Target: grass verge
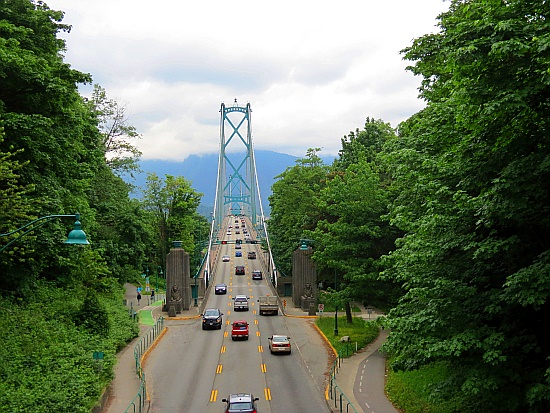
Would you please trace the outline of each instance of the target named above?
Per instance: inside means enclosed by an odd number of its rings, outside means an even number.
[[[359,317],[353,317],[351,324],[347,322],[346,317],[338,317],[338,336],[335,335],[335,317],[325,316],[317,318],[316,324],[337,351],[340,357],[349,357],[376,339],[379,333],[379,328],[375,321],[369,321]],[[344,343],[340,341],[343,336],[350,336],[350,343]]]

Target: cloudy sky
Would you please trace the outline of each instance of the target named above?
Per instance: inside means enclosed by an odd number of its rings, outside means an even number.
[[[72,32],[61,36],[67,40],[66,62],[78,70],[92,74],[94,81],[106,89],[108,97],[124,105],[131,123],[143,137],[137,144],[143,153],[142,159],[183,160],[191,154],[217,153],[219,146],[221,102],[230,106],[236,97],[240,106],[251,104],[254,148],[303,156],[309,147],[321,147],[323,155],[336,154],[340,147],[340,139],[356,128],[362,128],[367,117],[381,119],[394,127],[424,106],[417,96],[420,79],[405,70],[407,63],[398,52],[409,45],[413,39],[437,31],[437,16],[448,9],[449,3],[442,0],[343,0],[338,2],[313,0],[276,1],[248,0],[218,1],[160,0],[155,2],[138,0],[45,0],[50,8],[65,11],[64,23],[72,25]],[[91,88],[82,88],[82,94],[89,95]]]

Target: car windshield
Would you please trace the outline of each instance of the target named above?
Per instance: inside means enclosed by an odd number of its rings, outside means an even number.
[[[206,315],[204,316],[218,316],[218,314],[219,314],[217,310],[206,310],[204,314]]]
[[[274,342],[286,342],[288,338],[279,336],[274,336],[273,339]]]
[[[231,403],[230,410],[228,411],[233,412],[238,412],[242,410],[248,410],[252,409],[252,404],[249,402],[234,402],[236,403]]]

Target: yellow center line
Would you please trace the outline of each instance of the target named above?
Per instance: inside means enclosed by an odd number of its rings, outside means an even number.
[[[261,364],[260,367],[261,367],[261,371],[262,373],[266,373],[266,364]]]
[[[224,346],[222,346],[220,352],[221,353],[225,353],[226,349],[226,347]]]
[[[219,390],[213,390],[211,391],[210,402],[216,402],[218,391]]]
[[[254,324],[258,325],[256,324],[258,324],[258,320],[256,318],[254,321]]]
[[[228,337],[228,333],[226,330],[224,333],[224,337]]]
[[[261,354],[263,351],[263,346],[261,345],[258,346],[258,350]]]
[[[257,331],[256,334],[259,338],[260,335],[260,331]]]
[[[216,374],[221,374],[222,372],[223,367],[220,363],[217,367],[216,372]]]
[[[266,400],[266,401],[270,401],[271,399],[271,393],[269,388],[264,388],[264,393]]]

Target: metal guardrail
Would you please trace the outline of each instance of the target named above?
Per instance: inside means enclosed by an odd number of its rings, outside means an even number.
[[[147,399],[147,393],[145,376],[141,364],[141,358],[155,340],[164,329],[164,318],[160,317],[155,324],[139,341],[134,348],[134,353],[136,373],[141,380],[139,389],[136,395],[130,403],[124,413],[143,413],[146,399]]]
[[[340,368],[341,364],[342,357],[337,353],[337,357],[332,366],[330,374],[330,380],[329,387],[330,399],[334,401],[334,408],[337,408],[342,413],[345,405],[345,411],[350,412],[359,413],[341,389],[336,382],[336,374]]]

